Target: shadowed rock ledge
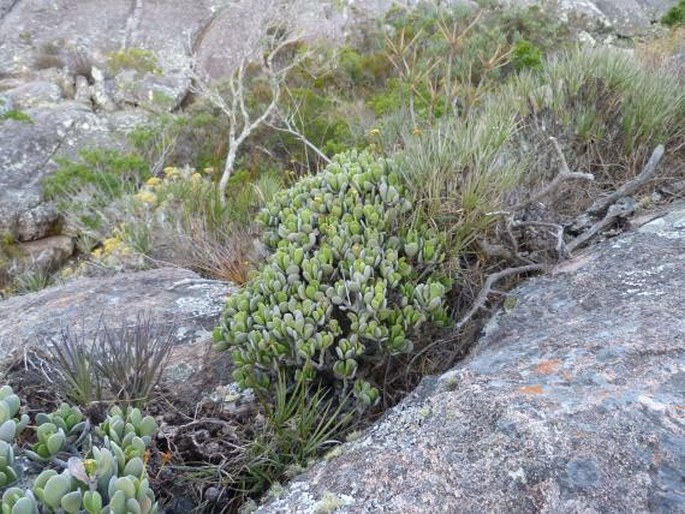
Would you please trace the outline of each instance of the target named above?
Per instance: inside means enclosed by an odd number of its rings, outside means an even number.
[[[78,278],[66,283],[37,292],[0,301],[0,360],[14,353],[21,355],[25,348],[43,347],[59,337],[61,330],[67,328],[77,335],[91,335],[95,333],[101,318],[109,328],[115,329],[123,323],[134,324],[140,314],[150,318],[151,323],[165,330],[171,330],[174,342],[170,363],[165,376],[175,382],[183,382],[201,369],[211,340],[211,332],[216,325],[227,296],[235,292],[236,287],[230,283],[202,279],[192,271],[174,268],[162,268],[144,271],[121,273],[108,277]],[[226,361],[217,357],[213,361]]]
[[[512,292],[517,301],[515,309],[497,314],[471,357],[440,378],[426,378],[420,388],[355,441],[342,446],[342,454],[318,464],[290,484],[280,498],[261,508],[259,513],[332,512],[363,513],[476,512],[564,513],[617,512],[685,512],[685,261],[685,207],[681,207],[630,234],[600,244],[558,267],[551,275],[530,280]]]

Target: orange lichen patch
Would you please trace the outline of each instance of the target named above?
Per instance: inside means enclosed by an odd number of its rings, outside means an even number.
[[[548,360],[540,363],[536,366],[534,372],[540,375],[550,375],[556,372],[559,367],[561,363],[559,360]]]
[[[527,386],[519,388],[518,391],[524,394],[529,394],[536,395],[543,394],[544,390],[542,386],[540,385],[530,385],[532,386]]]

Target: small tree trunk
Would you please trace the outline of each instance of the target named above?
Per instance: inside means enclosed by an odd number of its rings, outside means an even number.
[[[228,182],[233,172],[237,153],[237,145],[231,145],[227,156],[222,176],[220,180],[219,185],[220,197],[223,204],[226,200],[226,191]]]

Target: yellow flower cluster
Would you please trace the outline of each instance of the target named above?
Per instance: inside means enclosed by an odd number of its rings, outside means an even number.
[[[157,201],[157,197],[155,193],[148,189],[141,189],[135,196],[136,199],[145,204],[155,205]]]
[[[180,170],[176,167],[170,166],[171,167],[166,167],[164,170],[165,177],[170,180],[173,180],[180,177],[182,175],[181,174]]]
[[[99,258],[117,254],[117,255],[126,256],[132,254],[132,249],[123,242],[119,230],[115,229],[113,236],[104,240],[101,247],[92,251],[91,254],[94,258]]]

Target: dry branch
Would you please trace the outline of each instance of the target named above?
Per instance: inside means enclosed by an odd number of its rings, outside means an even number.
[[[590,173],[574,172],[570,171],[565,157],[556,138],[550,137],[561,162],[560,167],[560,171],[554,179],[544,188],[526,200],[516,205],[512,210],[514,212],[522,209],[549,196],[553,193],[565,182],[571,180],[586,180],[593,181],[595,177]]]
[[[595,215],[600,214],[609,208],[613,204],[623,197],[630,195],[644,185],[655,173],[658,166],[664,155],[665,149],[663,145],[659,145],[654,150],[650,158],[641,173],[632,180],[624,184],[613,193],[608,196],[595,201],[587,212]]]
[[[596,223],[588,230],[567,244],[567,250],[570,252],[580,247],[602,230],[611,225],[617,219],[626,217],[633,213],[637,207],[637,203],[629,197],[625,197],[618,202],[610,206],[607,213],[603,219]]]
[[[497,282],[509,276],[543,270],[546,266],[543,264],[531,264],[523,266],[505,269],[501,271],[492,274],[488,276],[484,285],[474,301],[471,308],[461,319],[455,326],[455,331],[461,330],[486,303],[490,294],[494,292],[493,287]]]

